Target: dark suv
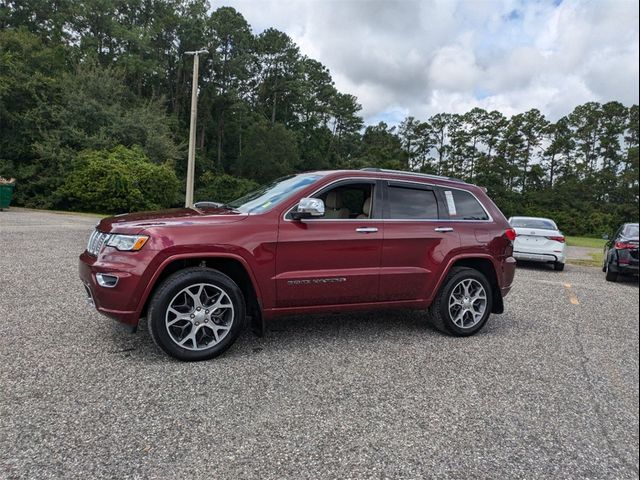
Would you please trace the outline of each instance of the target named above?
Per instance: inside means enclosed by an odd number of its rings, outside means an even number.
[[[612,237],[607,237],[607,242],[604,249],[604,257],[603,270],[606,274],[606,280],[612,282],[616,282],[619,274],[625,274],[638,275],[639,271],[639,224],[635,223],[628,223],[621,226]]]
[[[213,204],[160,212],[129,214],[103,219],[92,234],[85,252],[80,257],[80,276],[91,304],[100,312],[135,328],[140,318],[146,316],[153,339],[166,353],[184,360],[204,360],[220,354],[234,342],[247,319],[261,332],[264,321],[277,315],[398,308],[428,309],[435,327],[454,336],[468,336],[480,331],[491,313],[503,313],[503,298],[511,288],[516,263],[512,255],[515,232],[500,211],[480,187],[450,178],[376,169],[307,172],[282,178],[226,205]]]

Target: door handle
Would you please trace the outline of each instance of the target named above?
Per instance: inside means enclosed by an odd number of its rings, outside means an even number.
[[[439,233],[443,233],[452,232],[455,230],[451,227],[437,227],[439,228],[435,228],[435,231]]]
[[[361,233],[374,233],[378,232],[378,228],[376,227],[358,227],[360,228],[356,228],[356,232]]]

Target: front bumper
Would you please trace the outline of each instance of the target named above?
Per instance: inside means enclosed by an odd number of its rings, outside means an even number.
[[[137,326],[139,319],[138,302],[139,298],[135,293],[138,289],[140,279],[137,275],[123,269],[117,269],[118,265],[112,265],[98,262],[96,258],[85,252],[79,258],[79,275],[85,289],[87,303],[101,313],[113,319],[131,326]],[[99,273],[107,273],[118,278],[117,284],[113,287],[99,286],[96,276]]]

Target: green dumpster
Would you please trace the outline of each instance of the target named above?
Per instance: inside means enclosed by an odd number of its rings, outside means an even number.
[[[15,185],[14,183],[12,184],[0,184],[0,212],[4,209],[8,208],[11,202]]]

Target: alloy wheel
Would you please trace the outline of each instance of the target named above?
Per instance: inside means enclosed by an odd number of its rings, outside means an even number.
[[[219,343],[225,338],[232,326],[234,319],[234,307],[229,295],[220,287],[206,283],[200,283],[191,285],[183,289],[173,297],[166,311],[165,318],[166,329],[172,341],[182,348],[195,351],[208,349]]]
[[[472,328],[482,320],[487,308],[487,294],[483,285],[478,280],[468,278],[459,282],[453,289],[450,295],[448,305],[450,318],[457,327],[464,329]]]

